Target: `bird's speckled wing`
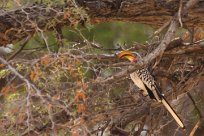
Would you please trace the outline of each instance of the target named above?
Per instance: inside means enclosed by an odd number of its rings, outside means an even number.
[[[149,90],[151,90],[154,96],[157,101],[161,102],[162,97],[160,96],[162,95],[161,92],[158,87],[156,83],[156,82],[153,77],[150,73],[147,68],[143,68],[136,71],[136,72],[138,76]]]

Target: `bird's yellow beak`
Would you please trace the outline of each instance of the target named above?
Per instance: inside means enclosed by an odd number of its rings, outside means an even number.
[[[135,53],[130,51],[124,51],[117,53],[117,56],[120,58],[125,58],[132,62],[137,62],[137,57]]]

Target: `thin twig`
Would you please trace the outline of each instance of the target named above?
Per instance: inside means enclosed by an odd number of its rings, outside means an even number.
[[[32,83],[23,76],[14,68],[7,62],[4,58],[0,57],[0,62],[6,65],[11,72],[24,82],[25,82],[28,87],[29,88],[33,88],[36,92],[39,97],[40,97],[43,102],[47,102],[46,101],[43,96],[40,90]]]
[[[158,34],[162,32],[164,29],[168,27],[171,22],[170,20],[168,21],[162,25],[159,29],[157,29],[151,37],[153,37],[153,36]]]
[[[201,117],[202,119],[202,114],[197,105],[195,101],[189,92],[187,92],[188,97],[189,97],[193,104],[198,113],[200,119]]]
[[[194,127],[190,133],[189,136],[195,136],[195,134],[196,130],[200,127],[203,119],[202,118],[200,119],[199,120]]]
[[[183,27],[182,19],[181,15],[182,17],[182,10],[183,4],[183,0],[180,0],[180,4],[178,12],[178,19],[181,27]]]
[[[195,126],[194,127],[189,135],[190,136],[194,136],[194,135],[196,131],[200,126],[202,122],[203,119],[202,114],[197,105],[195,101],[189,92],[187,92],[188,97],[189,97],[193,104],[198,113],[199,117],[199,119]]]

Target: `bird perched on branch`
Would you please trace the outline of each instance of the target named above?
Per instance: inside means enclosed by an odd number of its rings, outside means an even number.
[[[160,89],[157,84],[153,77],[150,73],[147,68],[141,68],[130,74],[130,76],[135,85],[136,85],[141,89],[144,96],[147,96],[147,94],[150,98],[155,100],[163,104],[165,107],[170,113],[181,128],[184,128],[184,124],[183,123],[175,111],[167,101],[166,99],[161,92]],[[120,58],[125,58],[134,63],[136,63],[141,59],[140,55],[134,52],[128,51],[124,51],[117,53],[117,55]]]

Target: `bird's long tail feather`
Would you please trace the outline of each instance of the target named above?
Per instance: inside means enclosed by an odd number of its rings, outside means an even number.
[[[165,107],[170,113],[173,117],[180,127],[184,129],[185,127],[183,123],[177,114],[167,101],[163,96],[162,102]]]

